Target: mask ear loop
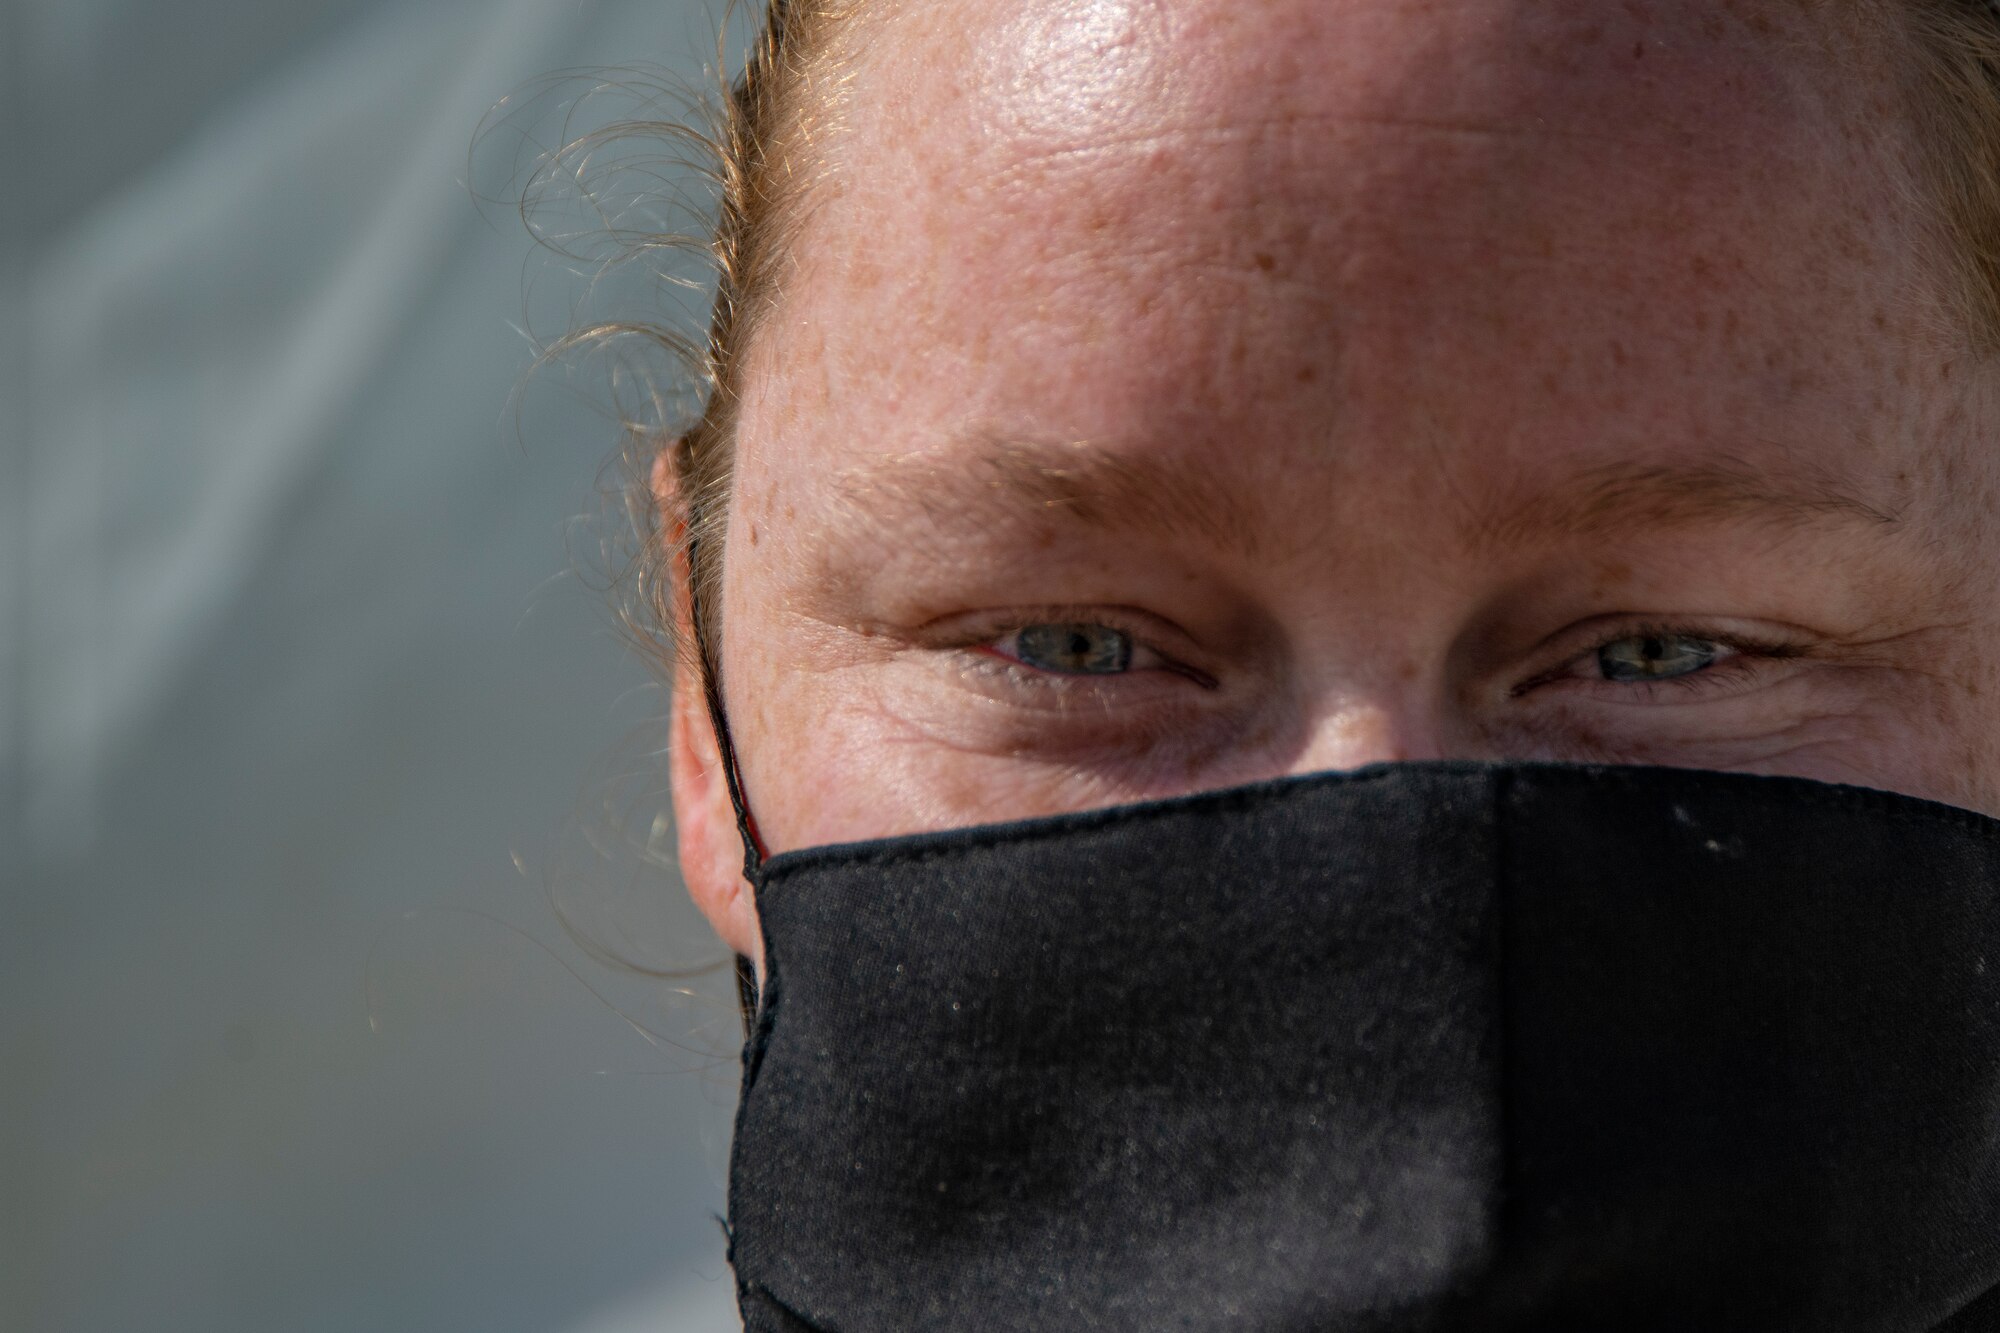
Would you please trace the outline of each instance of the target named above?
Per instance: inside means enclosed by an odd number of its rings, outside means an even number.
[[[707,640],[696,581],[690,576],[689,590],[690,614],[707,707],[717,743],[727,790],[744,854],[744,876],[753,882],[767,854],[744,795],[738,759],[727,721],[715,658]],[[690,538],[686,547],[691,572],[697,562],[697,541]]]
[[[718,754],[744,855],[743,877],[754,886],[766,853],[745,797],[737,755],[726,717],[716,660],[708,640],[700,600],[700,584],[693,572],[699,567],[697,538],[690,536],[685,545],[688,575],[689,616],[707,708],[718,749]],[[759,997],[754,967],[749,958],[739,953],[734,960],[739,1004],[747,1035],[754,1023]],[[691,514],[688,531],[699,530]]]

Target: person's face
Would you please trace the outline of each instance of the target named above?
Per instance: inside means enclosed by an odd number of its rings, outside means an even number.
[[[956,0],[886,7],[865,19],[846,92],[812,144],[826,158],[781,295],[750,350],[722,597],[721,674],[748,797],[769,851],[1033,816],[1375,761],[1454,757],[1609,761],[1789,774],[1884,787],[2000,812],[1992,500],[1996,477],[1990,375],[1948,309],[1888,57],[1844,68],[1783,4],[1570,5],[1509,0]],[[735,834],[698,688],[677,690],[677,816],[689,883],[732,946],[759,954]]]

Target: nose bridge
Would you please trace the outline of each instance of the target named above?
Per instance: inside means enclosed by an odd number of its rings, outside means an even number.
[[[1463,587],[1436,567],[1431,553],[1385,542],[1366,550],[1343,544],[1338,561],[1315,561],[1296,572],[1280,614],[1287,627],[1293,748],[1285,768],[1292,773],[1352,769],[1375,763],[1470,757],[1452,752],[1466,737],[1447,700],[1454,693],[1449,662],[1467,614]]]
[[[1448,758],[1442,736],[1444,730],[1431,691],[1420,688],[1421,679],[1354,682],[1327,690],[1322,697],[1308,701],[1304,706],[1298,751],[1289,765],[1289,772],[1299,773],[1356,768],[1375,763]]]
[[[1294,773],[1358,768],[1373,763],[1449,758],[1446,737],[1452,730],[1443,710],[1449,632],[1428,611],[1420,588],[1403,587],[1392,600],[1399,613],[1390,612],[1379,594],[1353,606],[1333,590],[1326,590],[1311,611],[1296,619],[1293,643],[1296,752],[1287,767]]]
[[[1374,763],[1443,758],[1436,736],[1436,726],[1403,698],[1356,695],[1307,719],[1302,746],[1289,767],[1292,774],[1358,768]]]

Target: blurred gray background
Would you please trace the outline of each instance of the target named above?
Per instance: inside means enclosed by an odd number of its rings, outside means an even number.
[[[708,1333],[735,1326],[719,1221],[738,1036],[727,974],[668,869],[657,726],[664,699],[614,628],[594,552],[615,425],[588,370],[524,380],[532,332],[559,332],[583,302],[631,312],[658,294],[637,279],[590,286],[536,249],[505,206],[477,207],[472,190],[504,194],[513,160],[554,137],[567,84],[536,99],[467,157],[488,108],[551,72],[587,65],[663,65],[695,83],[715,57],[719,4],[645,0],[0,0],[0,1191],[0,1329],[29,1333],[423,1330]],[[668,976],[606,964],[611,951]]]

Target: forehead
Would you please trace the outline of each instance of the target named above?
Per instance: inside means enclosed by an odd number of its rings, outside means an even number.
[[[1849,60],[1850,35],[1813,28],[1803,5],[1526,3],[1522,0],[1066,0],[955,0],[885,7],[849,31],[846,90],[819,143],[826,162],[771,329],[751,355],[743,432],[746,468],[847,476],[874,458],[940,454],[995,434],[1230,459],[1231,475],[1264,486],[1279,477],[1386,488],[1417,459],[1427,473],[1517,483],[1527,474],[1698,454],[1697,462],[1785,461],[1809,450],[1817,473],[1882,470],[1916,445],[1880,386],[1920,380],[1936,357],[1934,280],[1920,262],[1889,63]]]

